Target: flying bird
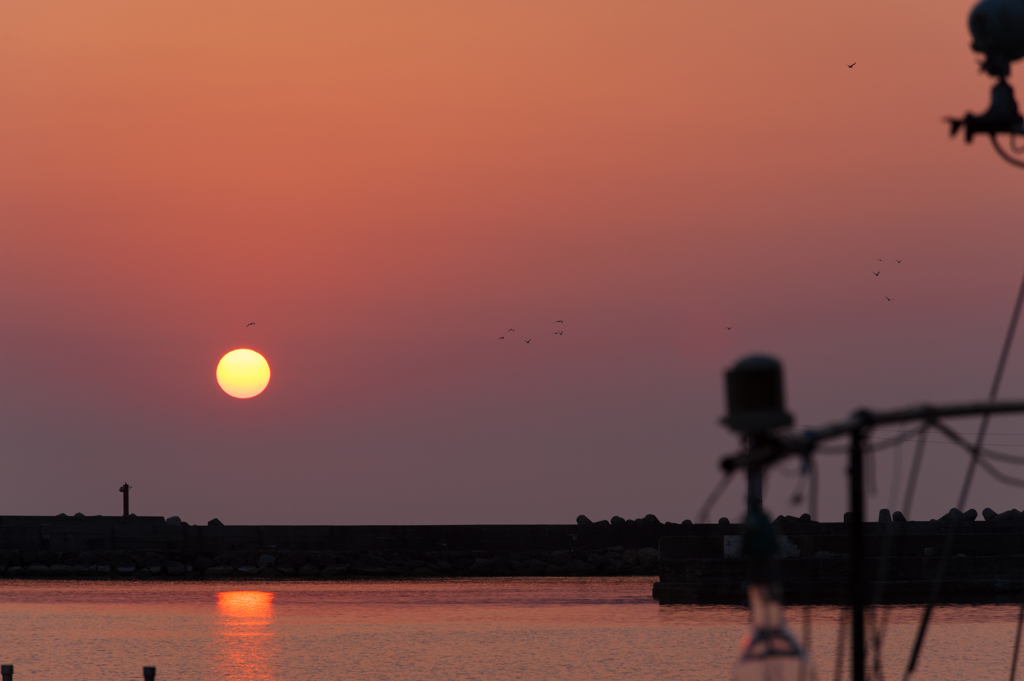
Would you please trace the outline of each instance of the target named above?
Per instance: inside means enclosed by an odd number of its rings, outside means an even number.
[[[528,344],[530,343],[532,339],[528,339],[524,341],[527,345]]]
[[[874,276],[879,276],[880,272],[880,271],[878,272],[873,272]]]
[[[727,330],[731,330],[732,327],[727,327],[726,326]]]
[[[884,262],[884,260],[882,259],[876,259],[876,261],[880,262]]]
[[[887,301],[893,302],[891,301],[895,300],[890,298],[891,297],[885,296]]]
[[[901,260],[895,260],[898,264],[901,263]]]
[[[510,332],[514,332],[515,330],[511,328],[507,331]]]
[[[555,336],[556,335],[561,335],[564,333],[561,331],[557,331],[559,332],[553,332]]]
[[[505,338],[504,336],[500,337],[499,336],[499,340],[501,340]]]
[[[562,320],[556,320],[555,324],[556,323],[563,323],[564,325],[564,321]]]
[[[247,329],[249,325],[250,326],[254,325],[256,323],[254,322],[250,322],[251,323],[247,324],[247,328],[246,326]]]
[[[851,69],[855,66],[856,62],[852,63],[853,64],[848,65],[848,68],[852,68]]]

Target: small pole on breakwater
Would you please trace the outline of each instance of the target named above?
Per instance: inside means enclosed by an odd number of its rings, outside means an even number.
[[[0,677],[2,677],[2,681],[13,681],[13,665],[0,665]]]
[[[132,487],[126,482],[120,487],[119,491],[123,494],[123,517],[128,519],[129,515],[129,491]]]
[[[145,681],[155,681],[156,673],[156,666],[143,666],[143,673]]]

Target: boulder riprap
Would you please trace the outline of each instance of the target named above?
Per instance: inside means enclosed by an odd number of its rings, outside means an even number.
[[[0,576],[8,578],[24,577],[76,579],[168,579],[177,580],[247,578],[277,579],[302,578],[336,579],[354,577],[559,576],[596,576],[657,575],[659,567],[659,553],[655,547],[628,550],[620,545],[605,549],[540,551],[438,551],[416,552],[390,551],[299,551],[292,550],[234,551],[217,554],[186,552],[160,552],[130,553],[121,551],[76,553],[0,551]]]
[[[1021,512],[1015,509],[1011,509],[998,514],[991,519],[992,522],[997,522],[1001,523],[1008,522],[1018,522],[1021,517]]]

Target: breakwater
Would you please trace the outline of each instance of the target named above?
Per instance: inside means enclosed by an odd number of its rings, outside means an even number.
[[[716,524],[662,523],[655,518],[593,523],[582,517],[573,525],[324,526],[227,526],[215,521],[198,527],[172,517],[0,516],[0,578],[163,579],[242,578],[287,579],[326,579],[376,577],[659,575],[653,594],[661,603],[743,604],[747,572],[742,550],[743,525],[721,522]],[[987,508],[982,514],[953,512],[930,522],[910,522],[884,512],[878,522],[866,523],[868,598],[878,602],[919,602],[927,600],[951,526],[956,532],[940,599],[946,602],[1018,601],[1024,588],[1024,514],[1013,510],[998,515]],[[774,523],[780,546],[779,569],[788,603],[844,603],[849,565],[849,523],[816,523],[807,518],[779,517]]]
[[[679,525],[659,521],[562,525],[337,526],[228,526],[215,521],[201,527],[162,517],[0,516],[0,578],[158,578],[185,579],[239,577],[282,578],[332,578],[385,576],[492,576],[658,575],[658,542],[662,537],[678,531]]]
[[[982,522],[974,510],[962,513],[954,509],[938,520],[913,522],[890,518],[888,511],[883,511],[878,522],[866,523],[866,568],[868,600],[881,603],[919,603],[927,600],[942,559],[942,554],[951,528],[955,533],[939,599],[943,602],[981,602],[1020,601],[1024,587],[1024,515],[1015,510],[998,514],[985,508]],[[747,574],[742,545],[743,525],[723,524],[683,526],[674,536],[663,537],[659,544],[660,581],[654,586],[654,596],[662,603],[744,603]],[[809,518],[780,517],[773,523],[779,543],[779,571],[787,603],[841,604],[848,601],[846,589],[849,572],[849,523],[812,523]]]

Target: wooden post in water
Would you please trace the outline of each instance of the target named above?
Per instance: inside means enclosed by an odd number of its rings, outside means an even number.
[[[156,674],[156,670],[155,666],[143,666],[143,673],[145,681],[155,681]]]
[[[2,681],[13,681],[13,665],[0,665],[0,677],[2,677]]]

